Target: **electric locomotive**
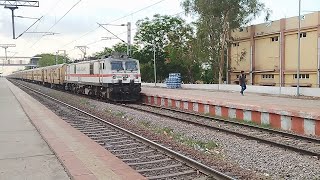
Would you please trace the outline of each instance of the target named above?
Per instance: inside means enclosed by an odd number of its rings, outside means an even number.
[[[77,63],[67,64],[66,69],[65,89],[81,94],[86,94],[90,96],[97,96],[102,98],[111,100],[116,101],[135,101],[139,100],[140,96],[141,86],[141,79],[139,61],[131,58],[129,58],[124,55],[115,55],[96,60],[79,62]]]

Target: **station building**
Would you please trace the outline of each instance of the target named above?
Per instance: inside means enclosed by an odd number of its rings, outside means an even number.
[[[247,78],[247,84],[266,86],[284,86],[293,87],[297,86],[298,48],[298,25],[299,21],[298,17],[284,18],[280,20],[254,25],[232,31],[231,36],[233,41],[228,50],[228,83],[233,84],[237,84],[239,75],[241,70],[245,71]],[[300,37],[301,41],[300,72],[300,87],[319,87],[320,81],[320,11],[301,16],[301,33]]]

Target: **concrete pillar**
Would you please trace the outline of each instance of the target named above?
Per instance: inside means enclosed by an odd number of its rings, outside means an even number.
[[[280,44],[280,69],[279,74],[280,82],[280,86],[285,86],[285,79],[284,75],[285,65],[285,36],[286,22],[286,18],[285,20],[284,18],[280,20],[280,42],[279,40]]]
[[[318,59],[317,74],[317,84],[319,84],[315,87],[320,87],[320,12],[318,12],[318,29],[317,27],[318,39],[317,47]]]
[[[251,82],[250,82],[252,86],[254,83],[254,79],[255,63],[255,38],[254,40],[255,34],[255,25],[251,25],[250,30],[250,76]]]

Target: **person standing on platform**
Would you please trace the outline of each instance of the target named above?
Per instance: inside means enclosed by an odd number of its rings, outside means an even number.
[[[246,89],[246,77],[243,70],[242,72],[241,70],[241,73],[239,77],[239,84],[241,87],[241,92],[240,90],[241,95],[245,95],[243,94]]]

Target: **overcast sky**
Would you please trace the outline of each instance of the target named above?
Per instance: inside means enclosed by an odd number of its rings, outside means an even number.
[[[31,32],[44,32],[48,31],[58,33],[60,33],[52,36],[43,36],[39,34],[25,34],[21,37],[15,40],[12,39],[11,17],[11,11],[2,7],[0,9],[0,44],[6,44],[11,43],[16,44],[16,48],[8,48],[8,55],[23,56],[32,56],[39,53],[53,53],[59,50],[67,50],[67,54],[73,58],[80,58],[81,54],[79,50],[73,47],[83,45],[89,46],[88,55],[101,50],[105,47],[110,47],[114,44],[120,42],[119,40],[100,41],[102,37],[110,37],[112,35],[102,28],[98,28],[97,22],[102,23],[123,24],[128,22],[132,22],[132,36],[134,36],[135,30],[135,22],[146,17],[151,17],[155,14],[160,14],[175,15],[183,11],[180,5],[182,0],[111,0],[81,0],[60,22],[56,23],[70,8],[76,4],[80,0],[39,0],[41,7],[21,7],[14,12],[16,16],[39,17],[44,16],[41,21],[29,30]],[[285,17],[290,17],[298,15],[298,0],[261,0],[268,8],[272,10],[271,20],[276,20]],[[302,13],[304,14],[320,10],[320,0],[302,0]],[[16,18],[16,37],[30,26],[36,20],[28,19]],[[126,27],[108,26],[107,28],[126,41]],[[263,23],[263,16],[251,22],[252,24]],[[0,48],[0,56],[4,56],[4,50]],[[129,15],[139,10],[140,12]],[[181,16],[185,18],[182,12]],[[127,16],[123,18],[120,17]]]

